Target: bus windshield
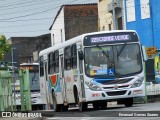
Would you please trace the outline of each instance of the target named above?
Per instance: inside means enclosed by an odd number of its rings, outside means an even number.
[[[30,79],[30,85],[31,91],[40,91],[39,80],[39,72],[37,71],[30,71],[29,75]]]
[[[142,68],[140,49],[139,44],[122,44],[118,45],[112,45],[102,46],[86,47],[85,50],[85,71],[86,75],[91,77],[98,76],[121,76],[133,74],[140,72],[141,72]]]
[[[20,65],[20,69],[24,69],[28,68],[29,70],[29,74],[30,84],[30,88],[31,92],[36,92],[40,91],[39,80],[39,66],[37,65]]]

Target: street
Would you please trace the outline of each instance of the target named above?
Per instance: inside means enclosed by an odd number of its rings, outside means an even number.
[[[99,120],[103,120],[107,118],[107,120],[129,120],[127,119],[132,120],[138,117],[139,120],[156,120],[160,119],[160,102],[155,102],[157,103],[138,104],[134,104],[133,107],[126,107],[122,105],[111,104],[104,110],[94,110],[91,105],[89,107],[87,111],[83,112],[79,112],[78,107],[76,108],[70,108],[69,111],[65,112],[57,112],[57,113],[50,111],[49,112],[41,111],[42,112],[42,116],[46,118],[43,119],[48,120],[60,120],[65,119],[70,120],[74,119],[81,120]],[[128,115],[129,117],[126,116]],[[49,116],[51,117],[46,117]]]
[[[69,120],[107,120],[135,120],[136,118],[139,120],[159,120],[160,118],[160,102],[155,102],[157,103],[138,104],[135,104],[131,107],[126,107],[123,105],[117,105],[114,103],[109,103],[107,108],[103,110],[94,110],[92,106],[93,105],[89,105],[88,110],[84,112],[79,112],[78,107],[74,108],[68,108],[70,109],[66,112],[55,112],[51,110],[35,111],[32,112],[35,113],[41,113],[42,117],[40,118],[35,118],[31,117],[27,118],[27,117],[22,118],[24,117],[19,118],[19,117],[6,118],[2,118],[2,120],[64,120],[62,119]]]

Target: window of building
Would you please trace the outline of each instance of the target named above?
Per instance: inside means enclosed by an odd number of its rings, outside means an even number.
[[[61,42],[63,42],[63,40],[62,29],[61,30]]]
[[[105,31],[105,26],[103,26],[102,29],[102,31]]]
[[[122,23],[123,25],[122,21],[122,17],[118,18],[118,22],[117,20],[118,24],[118,30],[123,30],[123,26]]]
[[[55,42],[54,33],[53,36],[52,44],[54,47]]]
[[[111,24],[108,24],[108,30],[111,31]]]

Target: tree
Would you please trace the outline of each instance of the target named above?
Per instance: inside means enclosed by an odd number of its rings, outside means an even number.
[[[5,55],[11,51],[11,44],[8,43],[6,37],[4,35],[0,35],[0,62],[2,63],[3,62],[4,64],[5,60],[4,62],[5,56]]]

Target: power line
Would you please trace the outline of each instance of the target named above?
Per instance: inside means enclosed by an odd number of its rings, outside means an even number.
[[[53,10],[61,6],[56,6],[58,7],[52,8],[38,12],[33,13],[25,15],[14,17],[4,19],[0,19],[0,21],[7,20],[9,20],[17,18],[25,17],[38,14],[43,13],[48,11]],[[74,2],[78,0],[72,0],[74,1],[70,1],[70,2]]]
[[[23,1],[21,0],[18,1],[16,0],[16,2],[10,2],[10,4],[2,4],[1,3],[0,8],[10,6],[12,6],[18,3],[22,4],[24,3],[20,3]],[[28,2],[32,2],[34,1],[30,1]],[[26,2],[27,0],[24,1]],[[6,1],[7,1],[8,0],[6,0]],[[35,1],[36,1],[37,0],[35,0]]]
[[[2,13],[2,10],[8,10],[8,9],[12,9],[12,10],[17,8],[21,8],[21,7],[33,6],[38,4],[41,4],[44,3],[44,1],[33,4],[33,0],[29,2],[26,2],[26,3],[30,3],[31,4],[25,5],[25,4],[22,4],[20,3],[19,5],[17,4],[18,6],[17,7],[14,7],[14,5],[10,5],[8,6],[9,8],[6,8],[6,7],[4,9],[1,9],[1,8],[3,8],[3,7],[0,7],[0,9]],[[22,5],[22,6],[19,6],[19,5]],[[38,0],[37,0],[38,1]],[[35,2],[35,1],[34,1]],[[53,2],[53,1],[52,1]],[[13,6],[13,7],[12,7]]]
[[[23,15],[15,17],[8,18],[4,19],[0,19],[0,20],[4,21],[2,20],[9,20],[17,18],[25,17],[38,14],[46,12],[52,10],[56,9],[55,8],[52,8],[38,12],[33,13],[25,15]],[[57,7],[56,6],[56,8],[57,8]]]
[[[23,31],[11,32],[2,32],[5,33],[18,33],[31,32],[35,32],[46,31],[50,31],[48,30],[34,30],[32,31]]]
[[[16,32],[14,31],[14,32],[2,32],[6,34],[9,34],[9,33],[40,32],[40,31],[49,31],[49,30],[35,30],[35,31],[18,31]],[[51,19],[51,18],[40,18],[40,19],[37,18],[36,19],[28,19],[28,20],[16,20],[14,22],[17,22],[17,21],[30,21],[31,20]],[[4,21],[5,20],[15,19],[15,17],[9,18],[8,19],[0,19],[3,20],[3,21],[0,22],[6,22],[6,21]],[[45,12],[46,10],[45,11],[35,12],[35,13],[32,13],[32,16],[33,14],[38,14],[42,12]],[[72,2],[72,5],[75,2],[79,0],[69,1]],[[17,16],[16,18],[21,18],[22,16]],[[17,27],[17,26],[8,26],[8,29],[9,27]],[[52,10],[53,10],[60,6],[57,6],[56,8],[52,8]],[[25,15],[23,17],[25,17],[31,14]],[[47,9],[47,11],[51,10],[51,9]],[[23,27],[23,26],[27,26],[27,25],[21,25]],[[65,3],[65,4],[69,4],[69,3]],[[7,21],[7,22],[11,22],[11,21]],[[88,1],[88,0],[85,0],[85,1]],[[7,27],[5,27],[6,29]],[[52,18],[52,19],[54,19]],[[81,1],[82,2],[82,1]],[[54,17],[55,18],[55,17]],[[12,21],[13,22],[13,21]],[[40,23],[39,23],[40,24]],[[31,25],[31,24],[30,24]],[[35,25],[35,24],[34,24]],[[20,26],[19,26],[20,27]],[[2,28],[2,27],[1,28]],[[58,29],[57,29],[58,30]]]
[[[10,21],[0,21],[1,22],[14,22],[23,21],[27,21],[38,20],[51,19],[53,19],[53,17],[51,18],[45,18],[33,19],[20,20]]]
[[[39,6],[35,8],[31,9],[26,9],[28,10],[23,9],[23,13],[26,12],[32,11],[33,13],[33,10],[44,9],[45,8],[52,7],[54,5],[48,6],[48,5],[44,7],[39,7]],[[20,11],[17,11],[5,13],[0,14],[0,16],[10,15],[11,14],[18,13],[22,12],[22,10],[18,10]]]
[[[51,23],[47,23],[41,22],[42,23],[38,23],[34,24],[36,23],[32,24],[27,24],[23,25],[13,26],[1,27],[2,28],[8,28],[17,27],[21,27],[28,26],[28,27],[37,25],[41,26],[44,25],[49,24]]]

